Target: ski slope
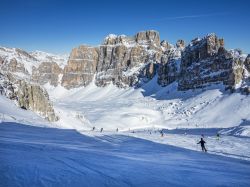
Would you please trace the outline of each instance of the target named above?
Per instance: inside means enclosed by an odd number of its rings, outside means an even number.
[[[246,161],[179,148],[169,145],[165,145],[146,140],[124,135],[101,135],[92,137],[81,134],[74,130],[34,127],[11,122],[4,122],[0,124],[0,173],[0,186],[71,186],[75,187],[82,186],[88,187],[117,186],[156,186],[154,187],[170,186],[249,186],[250,182],[250,162]]]
[[[248,120],[248,97],[237,93],[229,94],[221,91],[219,87],[211,88],[206,91],[201,91],[181,93],[176,91],[172,95],[169,91],[174,89],[175,84],[152,93],[147,87],[139,89],[118,89],[111,85],[104,88],[98,88],[93,85],[68,91],[61,87],[54,88],[46,85],[55,106],[57,114],[61,116],[60,122],[50,123],[31,111],[20,109],[10,99],[0,96],[0,179],[0,186],[88,186],[92,187],[113,186],[250,186],[250,140],[248,132],[249,125]],[[208,153],[202,153],[197,143],[201,134],[204,134]],[[223,122],[220,127],[214,119],[217,119],[218,113],[213,113],[213,106],[220,107]],[[195,118],[206,111],[210,117],[194,124]],[[224,132],[219,141],[214,137],[217,132]],[[187,121],[190,125],[186,125],[182,120],[177,120],[182,116]],[[163,127],[164,135],[162,138],[159,132]],[[205,123],[208,119],[213,120],[214,123]],[[198,106],[195,111],[191,110],[194,105]],[[104,128],[104,132],[100,133],[100,128]],[[93,132],[92,126],[97,127]],[[192,111],[186,116],[189,109]]]
[[[234,135],[250,136],[250,97],[236,92],[232,94],[224,91],[224,85],[213,85],[204,89],[190,90],[185,92],[177,91],[177,84],[174,83],[166,87],[160,87],[157,83],[157,76],[153,80],[146,84],[141,88],[132,88],[120,89],[111,84],[105,87],[97,87],[93,83],[86,87],[67,90],[60,86],[55,88],[48,85],[44,86],[48,91],[60,118],[58,125],[67,128],[73,128],[79,130],[89,130],[95,127],[99,129],[103,128],[108,131],[114,131],[118,128],[123,131],[135,129],[160,128],[166,129],[201,128],[205,129],[210,128],[223,128],[227,130],[222,132]]]

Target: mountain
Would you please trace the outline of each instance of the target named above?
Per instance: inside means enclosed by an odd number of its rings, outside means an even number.
[[[58,56],[43,52],[35,52],[29,53],[20,49],[12,48],[0,47],[0,62],[1,66],[0,79],[0,92],[7,97],[15,101],[17,105],[24,109],[29,109],[36,112],[50,121],[56,121],[59,119],[55,114],[52,103],[49,100],[49,96],[47,92],[41,85],[45,82],[49,82],[53,85],[53,78],[55,77],[56,67],[60,69],[59,65],[61,66],[66,63],[67,56]],[[39,71],[39,76],[37,75],[36,71]]]
[[[203,127],[210,128],[230,128],[238,125],[238,134],[248,135],[248,125],[242,126],[244,120],[249,120],[249,113],[242,101],[249,103],[248,95],[250,91],[249,83],[250,57],[242,53],[239,49],[227,51],[224,47],[224,40],[219,38],[214,34],[209,34],[205,37],[192,40],[187,46],[182,38],[173,45],[165,40],[161,40],[158,32],[152,30],[140,32],[131,37],[123,35],[118,36],[113,34],[108,35],[101,45],[95,47],[84,45],[74,48],[69,55],[56,55],[37,51],[29,53],[20,49],[0,47],[1,85],[0,89],[19,106],[25,109],[30,109],[60,126],[69,128],[82,129],[90,129],[94,126],[111,130],[118,127],[125,130],[139,128],[157,127],[162,128],[199,128]],[[214,107],[219,108],[218,113],[214,113]],[[226,115],[230,113],[230,118]],[[146,102],[149,106],[148,110]]]
[[[174,45],[160,38],[158,31],[142,31],[131,37],[111,34],[106,37],[101,45],[95,47],[84,45],[74,48],[69,55],[57,55],[39,51],[27,52],[21,49],[0,47],[0,172],[0,186],[167,186],[200,186],[204,184],[208,186],[249,186],[250,134],[250,77],[250,55],[243,54],[240,50],[225,50],[224,41],[212,33],[202,38],[196,38],[188,44],[181,39]],[[205,140],[208,152],[204,154],[198,144],[202,136]]]

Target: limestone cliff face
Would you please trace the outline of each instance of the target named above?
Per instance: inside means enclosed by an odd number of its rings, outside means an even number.
[[[144,31],[137,33],[135,37],[136,41],[139,45],[145,45],[149,46],[151,45],[158,46],[159,48],[160,44],[160,37],[158,32],[156,31],[150,30],[148,31]]]
[[[31,110],[37,113],[48,120],[49,121],[53,122],[58,120],[59,119],[55,114],[52,103],[49,101],[49,97],[47,92],[40,86],[39,85],[31,84],[23,80],[19,80],[14,77],[11,73],[7,73],[7,74],[0,73],[0,95],[4,95],[8,98],[17,102],[18,106],[24,109]]]
[[[96,85],[100,86],[104,86],[110,83],[112,83],[120,87],[133,86],[139,83],[140,80],[152,79],[152,75],[154,75],[156,70],[152,68],[155,66],[148,64],[156,63],[160,61],[162,50],[160,46],[160,40],[159,33],[155,31],[148,31],[144,32],[139,32],[133,37],[110,35],[104,40],[103,45],[100,46],[96,77],[95,81]]]
[[[226,85],[233,87],[241,80],[242,76],[242,63],[237,60],[239,59],[234,59],[234,57],[231,53],[224,49],[224,43],[223,39],[218,39],[215,33],[207,36],[202,39],[197,39],[193,40],[191,44],[185,48],[182,54],[181,61],[179,78],[178,83],[178,90],[185,90],[205,87],[211,83],[218,83],[222,82]]]
[[[176,44],[177,47],[170,46],[165,50],[161,57],[161,61],[159,65],[158,72],[158,84],[162,86],[166,86],[172,83],[173,82],[178,80],[179,76],[181,59],[181,54],[184,49],[184,45],[185,45],[183,40],[178,40]]]
[[[244,64],[248,72],[250,72],[250,53],[245,60]]]
[[[63,71],[62,83],[61,84],[68,89],[87,85],[93,80],[95,72],[96,72],[96,68],[98,60],[98,48],[91,47],[87,46],[81,46],[73,49],[70,55],[68,62]]]
[[[47,92],[38,85],[35,85],[29,84],[24,81],[18,81],[17,85],[18,87],[17,95],[18,101],[18,103],[20,107],[25,109],[29,109],[39,114],[44,117],[51,122],[56,121],[59,119],[55,114],[53,107],[53,106],[49,100],[49,97]]]
[[[0,48],[0,62],[1,70],[12,73],[18,76],[20,74],[25,75],[25,80],[37,83],[41,85],[48,83],[54,86],[61,85],[68,89],[89,85],[93,81],[98,86],[102,87],[109,84],[113,84],[119,87],[138,87],[157,76],[157,81],[159,85],[166,86],[174,82],[178,83],[178,90],[184,90],[201,88],[214,83],[222,83],[228,88],[245,87],[250,85],[250,57],[243,56],[239,50],[227,51],[224,47],[224,40],[218,38],[215,34],[211,34],[201,39],[197,38],[191,41],[189,45],[185,46],[184,40],[179,39],[174,46],[165,40],[161,41],[158,32],[153,30],[139,32],[131,37],[123,35],[118,36],[112,34],[107,36],[101,45],[94,47],[83,45],[73,49],[65,66],[65,60],[57,56],[38,51],[32,53],[28,53],[19,49]]]
[[[62,74],[63,71],[56,62],[42,62],[39,66],[38,68],[34,67],[33,66],[32,77],[32,81],[39,83],[41,85],[45,85],[43,84],[49,83],[54,86],[57,86],[59,83],[59,75]]]
[[[243,79],[244,69],[249,70],[249,57],[243,62],[242,58],[238,58],[234,53],[224,49],[224,40],[218,38],[215,34],[211,34],[201,39],[197,38],[192,41],[186,48],[184,40],[178,40],[176,44],[172,45],[164,40],[160,42],[160,37],[157,31],[150,30],[137,33],[134,37],[130,37],[123,35],[118,36],[112,34],[106,37],[102,45],[97,48],[82,46],[73,50],[67,65],[64,70],[62,85],[67,88],[71,88],[88,85],[95,77],[95,84],[98,86],[105,86],[111,83],[119,87],[138,86],[152,79],[157,73],[158,77],[158,85],[166,86],[177,80],[179,90],[185,90],[205,87],[212,83],[222,83],[227,86],[233,88]]]

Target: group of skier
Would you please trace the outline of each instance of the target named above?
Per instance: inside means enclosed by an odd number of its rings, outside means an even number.
[[[206,141],[204,139],[204,134],[202,134],[201,137],[200,141],[196,144],[200,144],[201,146],[201,148],[203,152],[207,152],[206,145],[205,147]],[[163,137],[164,137],[164,133],[163,129],[158,132],[160,132],[160,136]],[[220,139],[220,135],[218,132],[216,135],[216,139],[218,140]],[[95,127],[94,128],[93,126],[92,131],[95,131]],[[102,129],[101,127],[100,132],[103,132],[103,128]],[[117,132],[120,130],[117,128],[116,131]],[[135,133],[133,130],[132,133]],[[151,134],[151,131],[148,132]],[[130,129],[129,130],[130,132]]]

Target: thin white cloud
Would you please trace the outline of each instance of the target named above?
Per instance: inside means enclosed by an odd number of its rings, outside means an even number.
[[[159,19],[159,21],[168,20],[173,20],[186,19],[197,18],[208,17],[217,16],[226,15],[229,13],[223,12],[219,13],[214,13],[206,14],[190,15],[181,16],[171,17],[167,17]]]

